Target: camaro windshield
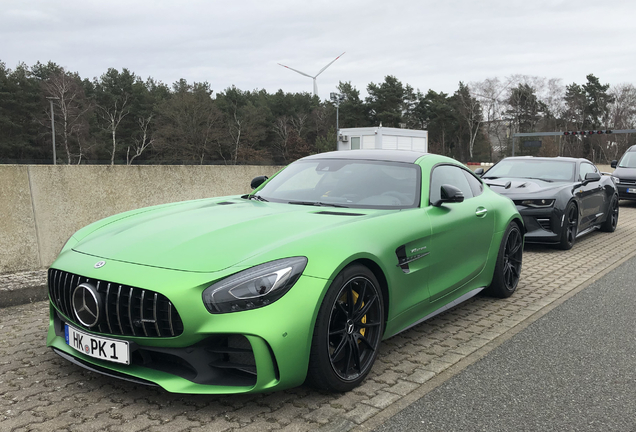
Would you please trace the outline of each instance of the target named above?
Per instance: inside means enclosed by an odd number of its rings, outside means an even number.
[[[525,159],[514,159],[512,160],[503,160],[491,168],[483,177],[484,179],[493,178],[525,178],[542,180],[547,181],[565,181],[574,182],[575,163],[569,161]]]
[[[314,159],[298,161],[290,165],[272,179],[255,195],[268,201],[305,205],[362,208],[407,208],[419,206],[421,172],[418,165],[407,163],[337,159]]]
[[[636,152],[627,152],[621,159],[618,165],[618,167],[625,168],[636,168]]]

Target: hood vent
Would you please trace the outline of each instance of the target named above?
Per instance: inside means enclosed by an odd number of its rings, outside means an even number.
[[[314,213],[317,214],[321,214],[339,216],[365,216],[365,214],[357,213],[340,212],[332,211],[322,211]]]

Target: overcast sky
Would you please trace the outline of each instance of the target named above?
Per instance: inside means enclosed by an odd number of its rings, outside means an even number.
[[[429,89],[453,93],[461,80],[467,83],[488,78],[520,74],[562,79],[564,84],[585,83],[587,74],[594,73],[604,84],[636,83],[636,0],[548,0],[395,0],[389,1],[325,0],[303,1],[281,0],[167,1],[153,0],[1,0],[0,5],[0,60],[12,69],[20,62],[30,65],[50,60],[85,78],[97,77],[110,68],[127,68],[143,78],[152,77],[170,85],[182,77],[189,82],[208,81],[216,93],[233,85],[242,90],[265,89],[269,92],[312,92],[312,80],[282,67],[278,62],[312,75],[342,53],[346,53],[318,77],[319,96],[324,99],[342,81],[350,81],[364,96],[369,82],[381,83],[386,75],[394,75],[403,83],[425,92]]]

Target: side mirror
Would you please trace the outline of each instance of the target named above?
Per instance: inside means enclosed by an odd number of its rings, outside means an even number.
[[[601,179],[601,175],[600,174],[595,172],[590,172],[592,173],[587,173],[585,177],[584,184],[588,184],[587,183],[599,181]]]
[[[612,168],[616,168],[617,166],[617,160],[612,160],[611,162],[611,166]]]
[[[480,167],[474,171],[475,176],[482,177],[485,171],[484,168]]]
[[[440,200],[436,201],[431,205],[438,207],[445,203],[456,203],[463,202],[465,197],[461,191],[456,186],[445,184],[440,187]]]
[[[251,184],[251,188],[254,189],[258,188],[261,185],[268,179],[268,177],[263,175],[264,176],[258,176],[252,179]]]

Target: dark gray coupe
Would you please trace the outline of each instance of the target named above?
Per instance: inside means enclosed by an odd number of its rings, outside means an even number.
[[[603,175],[593,163],[586,159],[559,157],[554,158],[542,157],[508,157],[496,164],[485,173],[480,169],[475,171],[493,190],[513,200],[523,218],[526,229],[526,243],[540,243],[553,244],[564,250],[570,249],[574,245],[576,238],[597,229],[608,232],[613,232],[617,226],[619,210],[618,203],[619,197],[617,188],[610,175]]]

